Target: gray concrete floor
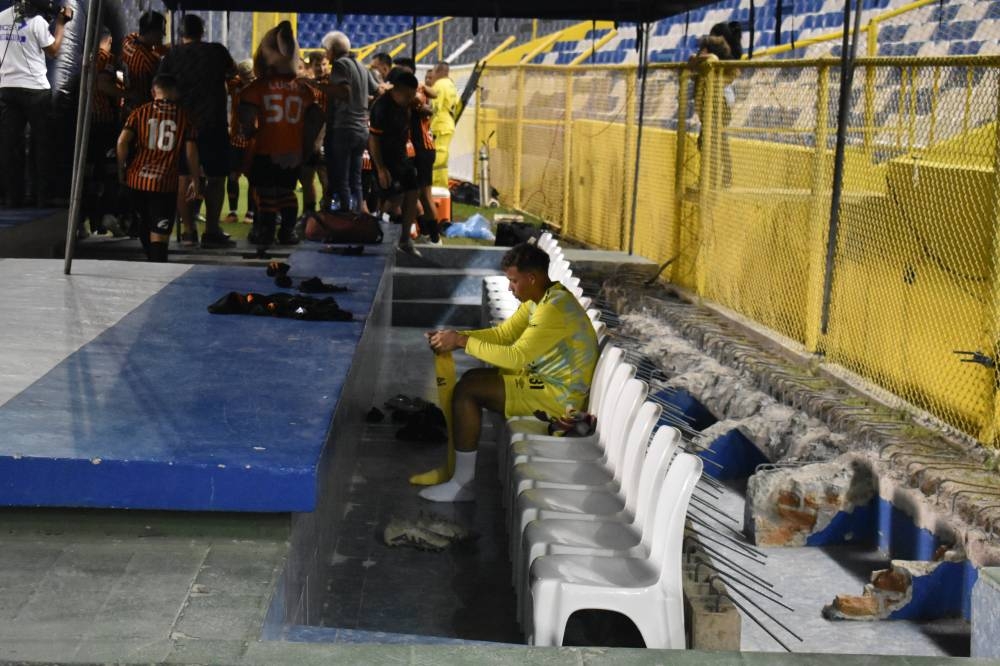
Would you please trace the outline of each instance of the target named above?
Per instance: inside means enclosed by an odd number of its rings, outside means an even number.
[[[191,515],[170,513],[56,510],[4,510],[0,514],[0,660],[79,661],[131,660],[135,661],[232,659],[243,653],[248,642],[256,640],[287,551],[288,517],[256,515]]]
[[[335,528],[339,536],[330,561],[328,592],[323,615],[323,626],[379,632],[405,633],[484,641],[518,643],[522,640],[514,618],[514,595],[510,583],[510,567],[506,553],[506,537],[491,427],[486,423],[477,466],[477,501],[472,504],[435,504],[419,499],[416,488],[407,482],[410,475],[439,465],[444,460],[446,445],[405,442],[394,437],[401,424],[392,423],[382,401],[399,393],[437,402],[432,356],[419,328],[391,328],[384,370],[376,389],[377,406],[386,413],[386,422],[366,425],[355,468],[338,470],[334,483],[350,484],[349,497]],[[458,521],[480,535],[474,543],[454,547],[439,553],[384,546],[381,531],[392,517],[415,518],[423,511]],[[457,373],[474,366],[472,360],[460,353],[456,355]]]

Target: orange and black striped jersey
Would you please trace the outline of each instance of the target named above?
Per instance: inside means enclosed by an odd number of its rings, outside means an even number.
[[[254,136],[254,153],[258,155],[290,155],[303,153],[304,130],[306,111],[316,102],[313,89],[291,75],[272,74],[256,80],[241,93],[240,104],[255,107],[257,114],[257,130]]]
[[[415,146],[416,152],[421,152],[430,151],[435,149],[434,139],[430,129],[430,115],[420,115],[419,110],[426,106],[429,101],[425,92],[425,86],[421,83],[418,88],[411,114],[411,140]]]
[[[152,81],[156,74],[162,57],[162,50],[155,49],[143,43],[137,33],[131,33],[124,38],[121,49],[120,62],[125,74],[126,88],[129,94],[127,102],[128,108],[135,108],[152,100]]]
[[[93,109],[93,122],[97,124],[111,124],[117,120],[117,112],[120,105],[118,99],[95,89]],[[109,50],[99,49],[95,61],[95,71],[97,75],[108,74],[113,77],[115,76],[112,64],[113,55]]]
[[[323,85],[321,81],[302,76],[299,80],[309,87],[313,92],[315,103],[325,115],[326,113],[326,95],[322,90],[321,86]]]
[[[236,148],[243,149],[247,148],[250,144],[251,140],[241,132],[241,128],[239,118],[239,108],[241,96],[241,91],[238,86],[230,86],[230,121],[229,125],[230,135],[230,145]]]
[[[196,132],[186,113],[174,102],[166,100],[156,100],[140,107],[131,113],[126,121],[124,129],[133,133],[133,155],[126,170],[126,184],[132,189],[150,192],[175,192],[178,187],[178,169],[181,155],[186,143],[196,139]]]

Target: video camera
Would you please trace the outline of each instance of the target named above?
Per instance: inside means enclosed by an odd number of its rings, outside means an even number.
[[[41,16],[48,22],[53,21],[63,8],[64,0],[15,0],[14,5],[15,13],[21,16],[28,18],[35,16]]]

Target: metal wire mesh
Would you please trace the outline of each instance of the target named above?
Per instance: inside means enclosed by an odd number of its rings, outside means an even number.
[[[508,201],[562,225],[563,234],[601,248],[628,249],[660,263],[672,259],[667,275],[673,283],[731,309],[819,353],[983,441],[997,442],[996,371],[988,362],[998,356],[998,200],[996,122],[1000,97],[1000,57],[862,59],[853,77],[839,226],[830,292],[825,294],[840,68],[836,60],[718,63],[699,70],[669,64],[650,69],[639,168],[635,169],[638,123],[636,68],[530,68],[487,71],[484,77],[488,93],[479,114],[481,137],[497,128],[491,164],[495,184]],[[980,364],[964,362],[954,351],[981,351]],[[829,324],[821,330],[827,295]],[[632,227],[632,192],[638,200]]]
[[[995,127],[1000,74],[996,68],[977,65],[937,65],[909,66],[892,64],[866,67],[863,76],[856,76],[853,91],[858,99],[870,100],[873,111],[853,113],[848,124],[852,141],[846,167],[828,333],[823,342],[828,357],[969,433],[987,440],[993,440],[995,371],[981,365],[960,362],[955,350],[994,352],[996,331],[997,186],[994,165],[997,147]]]

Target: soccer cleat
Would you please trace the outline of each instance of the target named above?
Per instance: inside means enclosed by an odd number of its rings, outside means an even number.
[[[228,215],[224,218],[223,222],[229,224],[233,224],[239,222],[239,217],[237,211],[230,211]]]
[[[185,232],[181,234],[181,245],[184,247],[196,247],[198,244],[198,232],[195,230],[191,232]]]
[[[479,534],[471,531],[453,521],[448,520],[432,513],[427,514],[421,513],[418,518],[417,522],[417,526],[432,532],[453,542],[461,542],[474,540],[479,538]]]
[[[206,232],[202,235],[201,242],[202,249],[222,249],[236,246],[236,241],[231,240],[227,234],[220,232]]]
[[[391,547],[402,546],[415,548],[419,550],[434,552],[440,552],[449,546],[451,542],[447,538],[411,522],[393,518],[386,526],[383,533],[383,540],[386,545]]]
[[[242,223],[245,224],[252,225],[254,221],[254,213],[249,211],[248,211],[243,218]]]
[[[112,234],[116,238],[126,237],[128,235],[126,230],[120,225],[118,218],[113,215],[107,214],[102,217],[102,226]]]
[[[397,246],[398,250],[416,257],[422,257],[421,253],[416,248],[411,238],[401,238]]]

